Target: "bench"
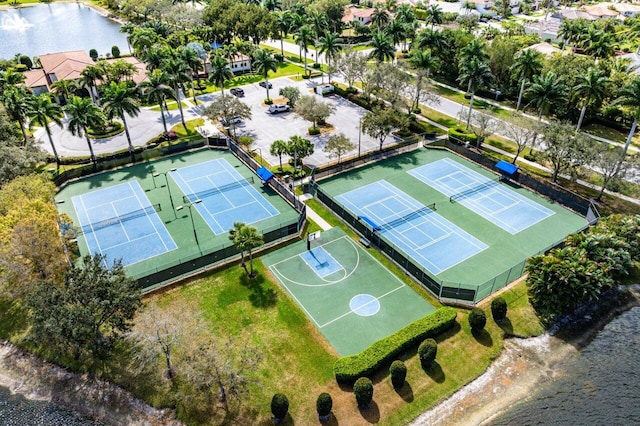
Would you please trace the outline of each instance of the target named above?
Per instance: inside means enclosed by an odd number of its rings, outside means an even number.
[[[371,242],[367,239],[363,237],[359,239],[359,241],[360,243],[367,248],[370,248],[371,244]]]

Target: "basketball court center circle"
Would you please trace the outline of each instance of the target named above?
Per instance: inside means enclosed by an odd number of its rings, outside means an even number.
[[[349,303],[350,309],[356,314],[360,316],[372,316],[378,313],[380,309],[380,303],[377,298],[371,295],[367,294],[359,294],[350,299]]]

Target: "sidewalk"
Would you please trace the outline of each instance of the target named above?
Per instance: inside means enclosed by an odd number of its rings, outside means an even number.
[[[307,218],[311,220],[317,224],[323,231],[327,231],[333,227],[323,219],[313,210],[307,205],[306,212]],[[306,193],[297,198],[302,202],[303,202],[314,197],[310,194]]]

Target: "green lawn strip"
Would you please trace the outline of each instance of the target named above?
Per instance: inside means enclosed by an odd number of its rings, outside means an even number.
[[[204,118],[196,118],[191,120],[186,121],[187,128],[185,129],[181,122],[173,126],[170,130],[175,132],[178,137],[184,137],[193,135],[197,134],[196,128],[204,124]]]
[[[607,139],[613,141],[624,144],[628,136],[628,131],[624,132],[616,129],[599,124],[595,123],[592,123],[585,126],[583,126],[581,130],[589,134]],[[632,138],[631,145],[638,147],[640,147],[640,135],[636,132]]]
[[[169,111],[178,110],[178,103],[174,101],[167,103],[167,110]],[[150,109],[150,110],[155,111],[160,111],[160,107],[159,106],[155,106],[151,108]],[[181,103],[183,108],[187,108],[188,106],[183,100]]]

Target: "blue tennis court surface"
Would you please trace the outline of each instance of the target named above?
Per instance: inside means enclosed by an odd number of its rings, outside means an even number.
[[[480,215],[511,234],[515,234],[541,221],[554,214],[554,212],[503,185],[484,176],[450,159],[445,158],[408,171],[408,173],[476,213]]]
[[[343,269],[341,265],[322,247],[317,247],[302,253],[299,255],[311,269],[321,278],[328,276]]]
[[[132,181],[125,183],[94,191],[81,195],[72,197],[72,202],[76,213],[90,253],[100,253],[107,256],[108,261],[112,261],[121,258],[123,265],[130,265],[167,252],[177,247],[170,235],[137,181]]]
[[[434,274],[438,274],[487,248],[488,246],[445,219],[427,207],[384,180],[381,180],[337,196],[336,199],[358,216],[366,216],[369,221],[375,223],[383,236]]]
[[[193,202],[200,199],[201,203],[195,205],[197,210],[216,235],[224,233],[231,229],[236,221],[250,224],[279,214],[278,210],[273,207],[263,196],[223,158],[213,160],[182,168],[170,173],[170,175],[186,196],[188,202]]]

